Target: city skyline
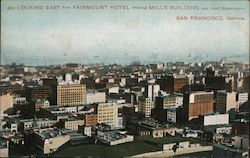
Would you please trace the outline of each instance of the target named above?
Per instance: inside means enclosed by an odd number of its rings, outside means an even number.
[[[216,61],[221,59],[225,59],[243,62],[248,61],[249,53],[249,15],[249,8],[247,1],[236,1],[211,3],[206,1],[198,2],[177,2],[147,1],[141,2],[121,1],[119,2],[107,1],[100,3],[96,3],[96,1],[75,1],[71,2],[67,1],[55,1],[51,2],[45,1],[13,1],[1,1],[2,20],[1,25],[1,64],[22,63],[29,65],[47,65],[74,62],[83,64],[100,63],[111,64],[109,63],[128,64],[134,61],[139,61],[142,63],[153,63],[179,61],[195,62]],[[205,21],[177,20],[177,16],[221,16],[225,19],[222,21]],[[222,7],[227,7],[244,8],[233,11],[228,10],[208,11],[200,10],[204,7]],[[76,9],[77,7],[86,6],[98,7],[97,4],[107,6],[108,9],[99,10],[95,9]],[[70,8],[71,9],[45,10],[46,6],[54,6],[59,4]],[[109,9],[116,5],[121,5],[129,7],[129,10],[123,9]],[[23,6],[29,7],[42,6],[44,10],[34,9],[19,9]],[[243,18],[246,20],[226,20],[227,16]],[[176,6],[177,8],[172,10],[161,10],[166,6]],[[137,9],[133,9],[133,6],[148,7],[148,10]],[[194,6],[193,9],[177,9],[179,7],[190,7]],[[15,9],[9,9],[12,5]]]

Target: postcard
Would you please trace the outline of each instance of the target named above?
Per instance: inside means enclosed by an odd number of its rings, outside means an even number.
[[[164,157],[229,157],[233,155],[240,157],[249,157],[249,36],[249,0],[243,0],[137,0],[1,0],[1,7],[0,104],[0,157],[32,156],[37,157],[49,156],[54,157]]]

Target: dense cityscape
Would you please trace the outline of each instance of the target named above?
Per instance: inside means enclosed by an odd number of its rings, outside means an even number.
[[[127,65],[112,64],[108,65],[100,64],[92,64],[84,65],[76,63],[67,63],[58,65],[42,66],[29,66],[14,63],[0,66],[1,77],[0,86],[0,157],[129,157],[181,157],[186,156],[226,158],[232,158],[249,157],[249,96],[250,64],[222,60],[218,61],[188,63],[182,62],[172,62],[152,64],[141,64],[137,61]]]

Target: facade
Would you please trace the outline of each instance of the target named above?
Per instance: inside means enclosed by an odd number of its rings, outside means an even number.
[[[1,94],[0,97],[0,119],[3,118],[3,113],[8,109],[13,107],[13,102],[14,104],[13,100],[13,96],[9,93],[5,94]]]
[[[233,110],[235,109],[237,105],[236,96],[236,92],[228,92],[224,90],[221,90],[217,92],[216,107],[216,111],[222,113],[227,113],[231,111],[229,110]]]
[[[89,126],[85,126],[83,129],[83,134],[87,136],[91,137],[92,133],[91,132],[91,127]]]
[[[8,141],[3,139],[3,138],[0,137],[0,157],[9,157],[9,143],[8,145],[9,142]]]
[[[85,104],[86,102],[86,87],[87,86],[78,84],[76,85],[58,85],[57,88],[57,105],[59,106],[70,105],[68,106],[77,105]]]
[[[31,101],[35,99],[49,99],[51,95],[51,92],[48,87],[40,86],[30,86],[32,87],[28,87],[27,90],[28,95],[27,96],[27,100],[30,101]]]
[[[44,129],[42,130],[37,131],[39,132],[34,132],[33,136],[32,137],[32,143],[34,143],[35,147],[36,147],[41,150],[43,154],[49,154],[54,152],[58,150],[59,148],[70,140],[70,136],[66,134],[62,133],[63,132],[57,129]]]
[[[59,121],[60,124],[62,128],[68,129],[74,131],[78,130],[79,125],[80,126],[82,126],[86,123],[84,122],[86,121],[74,118],[70,118],[66,119],[63,119]]]
[[[176,127],[169,127],[163,124],[162,124],[155,120],[151,118],[146,119],[141,121],[132,121],[130,125],[129,126],[130,130],[134,132],[135,134],[143,136],[152,136],[154,138],[164,137],[168,135],[176,136],[175,135],[175,133],[177,129]]]
[[[148,84],[150,85],[146,85],[144,95],[146,98],[150,98],[152,102],[153,100],[154,102],[156,95],[157,97],[160,90],[160,86],[156,84]]]
[[[243,150],[241,149],[233,148],[233,147],[226,144],[213,144],[213,156],[217,158],[239,158],[248,157],[249,155],[248,151]]]
[[[116,127],[117,126],[118,118],[118,108],[117,104],[111,103],[99,103],[97,107],[98,123],[105,123],[113,127]]]
[[[218,125],[224,125],[229,124],[229,114],[223,114],[211,113],[213,114],[202,115],[201,114],[199,118],[201,119],[202,126]]]
[[[156,111],[155,117],[156,119],[161,121],[164,122],[179,123],[178,119],[180,119],[181,112],[181,108],[183,104],[183,95],[178,93],[174,93],[176,94],[167,95],[156,97],[156,108],[155,113]]]
[[[236,107],[236,111],[239,111],[241,105],[248,101],[248,97],[249,95],[246,91],[245,93],[241,92],[238,92],[237,95],[237,99],[238,103]]]
[[[178,92],[182,91],[183,87],[184,89],[187,84],[188,86],[189,81],[189,78],[187,76],[183,75],[176,75],[178,76],[174,76],[174,85],[173,86],[174,92]]]
[[[19,126],[20,130],[28,130],[36,128],[41,128],[50,127],[54,125],[58,122],[57,120],[41,119],[33,120],[35,119],[23,119],[25,120],[20,120],[20,122]]]
[[[115,130],[109,131],[102,131],[98,130],[97,133],[97,140],[105,144],[107,144],[111,146],[121,144],[130,142],[134,141],[134,136],[132,135],[127,135],[126,132],[119,131]]]
[[[199,115],[203,115],[211,113],[215,112],[214,111],[214,99],[213,101],[214,94],[213,92],[199,91],[195,91],[197,92],[193,92],[187,97],[185,97],[184,102],[185,102],[184,105],[185,109],[184,114],[188,115],[187,116],[187,120],[190,120],[194,118],[198,118]]]
[[[35,111],[40,111],[40,108],[47,107],[51,106],[50,105],[50,102],[48,100],[44,100],[38,99],[40,100],[35,100],[33,104],[34,106]]]
[[[50,98],[49,99],[49,100],[51,103],[53,105],[57,103],[57,94],[56,96],[57,92],[57,87],[58,83],[56,78],[44,78],[42,79],[43,85],[43,86],[48,88],[51,94]]]
[[[104,92],[87,92],[86,97],[86,103],[89,104],[98,103],[102,103],[106,101],[106,93]]]
[[[140,97],[138,103],[138,112],[144,115],[146,118],[151,116],[151,111],[153,107],[153,100],[152,102],[151,98],[148,98]]]
[[[96,125],[98,122],[98,118],[97,114],[85,114],[85,126],[89,126]]]
[[[232,120],[232,133],[236,135],[248,135],[250,134],[249,131],[249,120],[243,119],[238,119],[236,120]]]
[[[183,98],[182,94],[176,93],[177,94],[167,95],[156,97],[156,106],[157,108],[166,109],[171,108],[175,108],[179,107],[183,105]]]

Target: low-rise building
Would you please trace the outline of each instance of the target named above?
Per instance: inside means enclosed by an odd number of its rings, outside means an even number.
[[[89,104],[97,103],[101,103],[106,101],[106,93],[104,92],[97,92],[93,91],[95,92],[87,92],[86,97],[86,103]]]
[[[6,140],[0,137],[0,157],[9,157],[9,142]]]
[[[225,114],[213,113],[209,113],[211,114],[200,115],[199,118],[200,123],[202,127],[207,126],[214,125],[218,125],[229,124],[229,114]]]
[[[42,130],[37,131],[39,132],[34,132],[33,136],[32,134],[32,139],[35,146],[36,147],[41,150],[43,154],[48,154],[52,153],[56,151],[62,146],[70,140],[70,136],[64,133],[58,129],[44,129]]]
[[[177,129],[176,127],[171,127],[170,125],[166,124],[162,124],[156,120],[152,119],[153,118],[149,118],[142,121],[131,121],[131,123],[128,128],[136,134],[139,135],[149,135],[153,137],[153,138],[162,137],[169,135],[170,135],[174,136]]]
[[[121,144],[134,141],[134,136],[132,135],[127,135],[125,131],[112,130],[110,131],[102,131],[98,130],[97,133],[97,140],[105,144],[111,145],[109,146]]]
[[[98,118],[97,114],[85,114],[84,118],[85,120],[85,126],[89,126],[96,125],[98,122]]]
[[[59,121],[60,127],[74,131],[78,130],[79,125],[80,126],[83,126],[85,123],[85,121],[81,119],[75,118],[74,117],[72,118],[62,119]]]

